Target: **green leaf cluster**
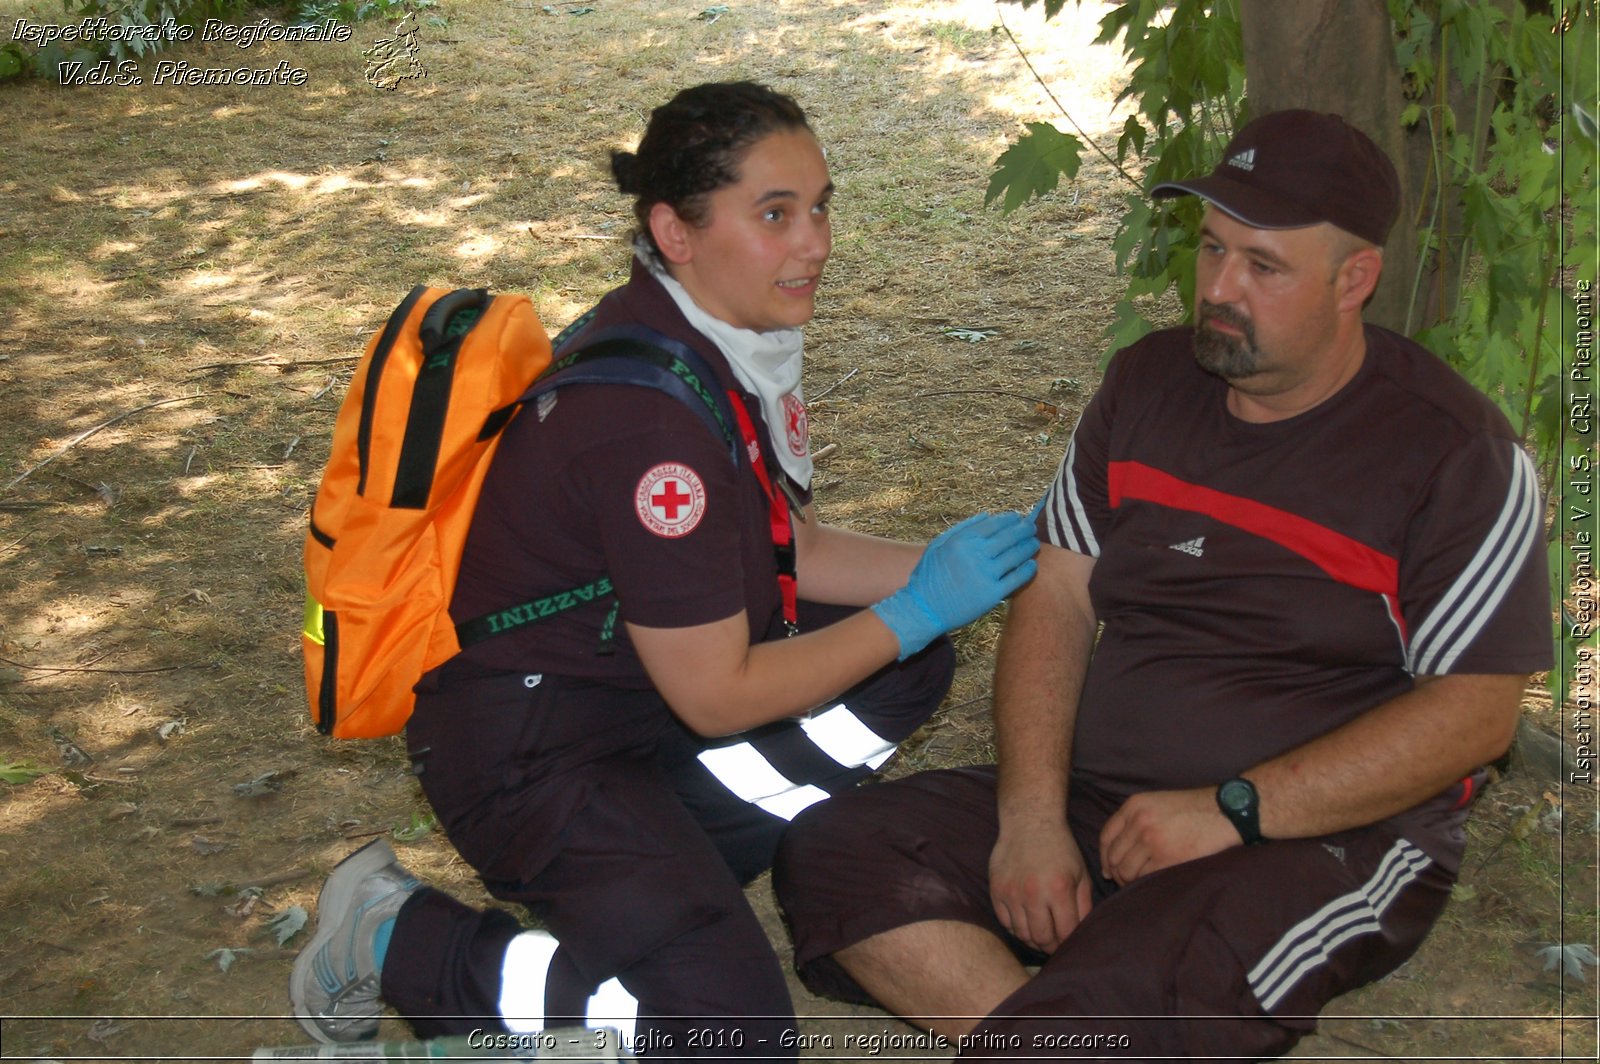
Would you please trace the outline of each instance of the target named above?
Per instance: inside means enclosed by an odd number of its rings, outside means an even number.
[[[1563,355],[1580,329],[1576,282],[1595,282],[1600,235],[1600,199],[1596,195],[1596,18],[1593,4],[1569,2],[1552,13],[1533,12],[1517,2],[1501,6],[1450,0],[1388,0],[1408,100],[1401,121],[1426,132],[1431,153],[1422,215],[1417,221],[1423,251],[1413,282],[1406,329],[1498,403],[1538,456],[1541,478],[1559,516],[1568,514],[1567,471],[1591,468],[1593,433],[1567,432],[1568,402]],[[1558,706],[1565,700],[1579,654],[1563,601],[1569,548],[1558,525],[1547,545],[1558,636],[1566,668],[1552,671],[1549,687]],[[1452,80],[1473,89],[1468,110],[1461,114],[1447,89]]]
[[[1191,300],[1201,207],[1191,196],[1153,204],[1143,190],[1158,183],[1209,171],[1240,121],[1245,92],[1241,29],[1237,0],[1127,0],[1112,7],[1100,20],[1096,43],[1120,43],[1131,73],[1117,100],[1134,100],[1138,114],[1127,118],[1117,144],[1115,162],[1130,184],[1113,244],[1118,272],[1127,278],[1127,288],[1116,306],[1107,355],[1154,329],[1153,298],[1175,290],[1188,308]],[[1028,156],[1029,169],[1007,163],[1013,153],[1031,140],[1044,147],[1046,130],[1082,151],[1080,142],[1046,123],[1033,123],[995,167],[985,202],[1001,199],[1006,212],[1057,187],[1055,176],[1045,171],[1066,152],[1035,150]],[[1075,177],[1079,162],[1076,152],[1059,176]],[[1047,17],[1064,8],[1065,0],[1044,0]],[[1138,163],[1144,179],[1135,179],[1126,167]],[[1009,0],[1027,7],[1041,0]]]
[[[329,19],[348,24],[375,19],[397,19],[411,12],[418,12],[438,7],[436,0],[300,0],[294,21],[304,23],[320,23]]]

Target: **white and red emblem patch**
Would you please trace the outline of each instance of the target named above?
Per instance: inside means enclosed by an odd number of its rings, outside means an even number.
[[[678,538],[690,532],[698,525],[706,510],[706,494],[703,482],[694,470],[679,463],[662,463],[645,472],[636,489],[636,509],[642,524],[652,533],[665,538]]]
[[[805,404],[793,393],[787,393],[782,398],[788,447],[795,457],[803,457],[808,453],[809,439],[808,418]]]

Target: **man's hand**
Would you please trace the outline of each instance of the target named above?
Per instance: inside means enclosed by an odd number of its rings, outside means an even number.
[[[1053,823],[1010,834],[1003,832],[990,857],[990,898],[1000,923],[1027,946],[1051,954],[1091,909],[1091,884],[1079,849],[1065,823]]]
[[[1146,792],[1131,796],[1106,823],[1099,839],[1103,875],[1124,886],[1140,876],[1242,844],[1238,831],[1217,806],[1214,789],[1200,788],[1192,790]]]

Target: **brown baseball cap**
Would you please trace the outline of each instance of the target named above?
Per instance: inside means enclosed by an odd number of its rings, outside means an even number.
[[[1262,229],[1292,229],[1327,222],[1381,247],[1399,213],[1400,189],[1398,177],[1390,159],[1368,136],[1336,114],[1297,109],[1273,112],[1248,122],[1225,147],[1222,160],[1208,177],[1158,184],[1151,193],[1156,199],[1194,193],[1246,225]]]

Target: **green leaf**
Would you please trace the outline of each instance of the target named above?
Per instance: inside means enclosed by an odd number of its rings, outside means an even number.
[[[220,970],[224,973],[228,972],[238,957],[251,953],[254,950],[247,948],[219,948],[205,955],[206,960],[216,959]]]
[[[267,922],[266,929],[276,940],[277,945],[284,946],[304,928],[308,921],[308,913],[302,906],[294,905],[284,909]]]
[[[407,825],[394,828],[391,833],[397,841],[408,842],[415,841],[427,835],[436,824],[436,818],[431,814],[413,812]]]
[[[1575,101],[1571,106],[1575,129],[1582,138],[1592,144],[1600,139],[1600,123],[1592,112],[1581,103]]]
[[[1112,355],[1135,342],[1155,329],[1156,325],[1138,311],[1131,302],[1124,301],[1119,303],[1115,309],[1116,316],[1113,324],[1103,333],[1111,344],[1101,362],[1103,368],[1108,363]]]
[[[39,766],[30,760],[24,759],[0,765],[0,781],[12,785],[22,785],[49,773],[48,770]]]
[[[1545,961],[1544,972],[1552,972],[1559,965],[1565,974],[1580,981],[1586,981],[1583,967],[1600,965],[1600,959],[1588,944],[1581,943],[1572,943],[1561,945],[1551,945],[1538,951],[1537,956]]]
[[[25,56],[18,47],[12,46],[0,47],[0,80],[17,76],[23,73],[28,64]]]
[[[1081,162],[1082,142],[1074,135],[1063,133],[1047,122],[1026,123],[1026,132],[998,159],[985,196],[985,207],[1003,196],[1002,213],[1010,213],[1031,198],[1040,197],[1054,190],[1063,175],[1070,180],[1076,176]]]
[[[1117,158],[1119,163],[1123,162],[1131,149],[1136,156],[1143,156],[1147,134],[1143,125],[1135,116],[1129,116],[1126,121],[1122,133],[1119,138],[1117,148]]]

